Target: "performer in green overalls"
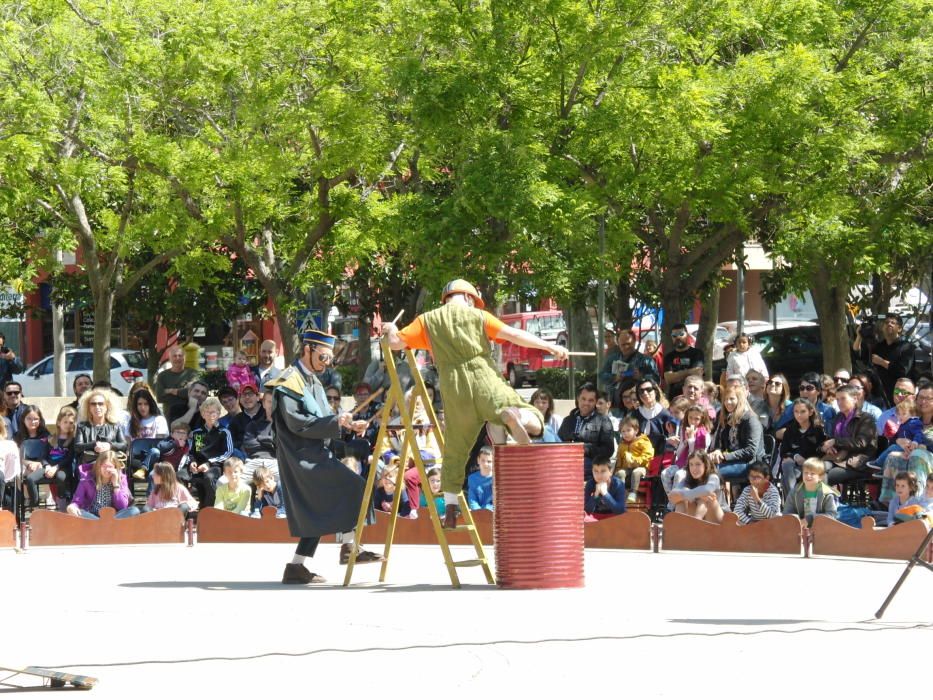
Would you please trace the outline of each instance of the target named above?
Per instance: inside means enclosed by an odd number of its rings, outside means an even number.
[[[468,458],[479,430],[487,422],[492,440],[500,444],[506,442],[506,429],[517,443],[526,444],[543,433],[544,420],[539,411],[521,399],[498,372],[491,355],[489,341],[510,342],[526,347],[541,349],[562,360],[567,358],[567,348],[545,341],[525,331],[507,326],[486,311],[480,293],[468,282],[459,279],[451,282],[444,289],[441,307],[423,314],[402,330],[389,322],[382,326],[391,348],[397,350],[407,348],[431,350],[438,370],[440,386],[444,399],[446,426],[442,479],[445,503],[444,528],[455,528],[458,512],[457,497],[462,488]]]

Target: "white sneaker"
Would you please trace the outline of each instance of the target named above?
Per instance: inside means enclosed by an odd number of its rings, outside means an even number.
[[[637,500],[637,493],[633,492],[630,492],[627,497],[627,502],[630,503],[635,503]]]

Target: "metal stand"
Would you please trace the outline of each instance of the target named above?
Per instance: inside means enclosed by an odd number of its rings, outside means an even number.
[[[908,563],[906,568],[878,611],[874,614],[876,619],[881,619],[886,609],[897,593],[915,565],[921,565],[929,570],[933,571],[933,565],[922,558],[924,554],[930,546],[933,541],[933,529],[930,529],[923,541]]]
[[[383,444],[394,408],[398,407],[398,415],[404,426],[404,437],[400,446],[400,473],[387,531],[384,553],[385,560],[381,567],[379,581],[384,583],[395,533],[401,499],[402,474],[410,456],[418,469],[422,492],[428,495],[428,511],[438,543],[441,548],[452,585],[456,588],[461,587],[456,567],[481,566],[488,583],[495,584],[495,578],[484,552],[480,538],[463,493],[459,493],[459,506],[465,523],[454,530],[468,532],[476,552],[476,559],[454,561],[439,516],[430,496],[431,492],[422,458],[414,436],[415,432],[410,408],[405,402],[393,355],[384,337],[381,342],[382,352],[391,383],[380,417],[380,425],[376,441],[377,450]],[[353,546],[347,568],[343,585],[348,586],[351,580],[365,524],[365,518],[374,494],[376,468],[374,463],[369,469],[363,502],[359,513]],[[437,419],[423,379],[417,367],[414,351],[406,350],[414,384],[411,396],[412,405],[420,397],[431,425],[437,427]],[[435,434],[439,447],[443,450],[444,440],[441,432],[436,429]]]

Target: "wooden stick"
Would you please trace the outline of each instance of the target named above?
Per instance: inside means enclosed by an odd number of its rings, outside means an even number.
[[[385,391],[385,387],[381,387],[380,389],[373,393],[364,401],[354,408],[351,412],[352,415],[356,415],[358,413],[370,403],[379,396]]]
[[[392,322],[393,324],[397,323],[400,318],[401,318],[405,311],[404,309],[400,311],[399,311],[395,318],[394,318]]]
[[[597,353],[593,352],[576,351],[572,351],[567,353],[568,356],[576,356],[591,357],[595,357]]]

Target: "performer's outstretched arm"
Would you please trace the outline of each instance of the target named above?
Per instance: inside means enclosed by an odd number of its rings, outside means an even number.
[[[525,347],[534,348],[539,349],[552,354],[559,360],[565,360],[568,356],[566,347],[546,341],[524,330],[513,328],[511,326],[503,325],[495,337],[497,341],[510,342]]]

